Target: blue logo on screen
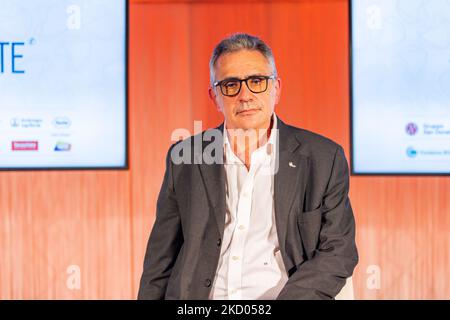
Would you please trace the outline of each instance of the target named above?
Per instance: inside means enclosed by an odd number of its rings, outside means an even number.
[[[57,142],[56,147],[55,145],[54,151],[70,151],[71,149],[71,145],[70,143],[62,142]]]
[[[407,153],[408,157],[413,158],[417,156],[417,150],[416,150],[412,147],[408,147],[407,149]]]
[[[21,74],[25,73],[25,70],[21,70],[17,65],[19,61],[23,58],[22,50],[25,45],[25,42],[8,42],[0,41],[0,74],[10,72],[13,74]],[[10,63],[10,70],[7,66],[7,62]]]

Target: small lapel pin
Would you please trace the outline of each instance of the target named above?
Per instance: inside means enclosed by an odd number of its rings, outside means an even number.
[[[292,162],[289,162],[289,166],[295,168],[296,168],[296,164],[295,166]]]

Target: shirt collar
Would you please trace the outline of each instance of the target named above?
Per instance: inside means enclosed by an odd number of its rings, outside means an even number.
[[[269,138],[266,144],[257,149],[258,150],[264,147],[266,148],[267,154],[271,155],[272,151],[276,150],[277,138],[278,131],[277,128],[277,117],[274,111],[272,114],[272,119],[273,119],[271,131]],[[224,154],[224,156],[227,152],[232,150],[230,144],[226,127],[226,121],[225,119],[223,129],[223,134]]]

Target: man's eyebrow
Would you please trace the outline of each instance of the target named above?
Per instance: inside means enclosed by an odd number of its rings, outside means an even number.
[[[224,81],[235,80],[239,80],[246,79],[250,77],[257,76],[266,76],[266,74],[262,73],[255,73],[253,74],[244,76],[243,78],[235,77],[228,77],[221,80],[218,82]]]
[[[219,82],[233,80],[241,80],[240,78],[236,77],[229,77],[225,78],[217,82]]]

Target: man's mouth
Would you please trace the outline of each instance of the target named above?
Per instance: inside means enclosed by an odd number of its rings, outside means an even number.
[[[251,109],[242,110],[238,112],[237,111],[237,115],[250,115],[255,113],[261,110],[257,108],[253,108]]]

